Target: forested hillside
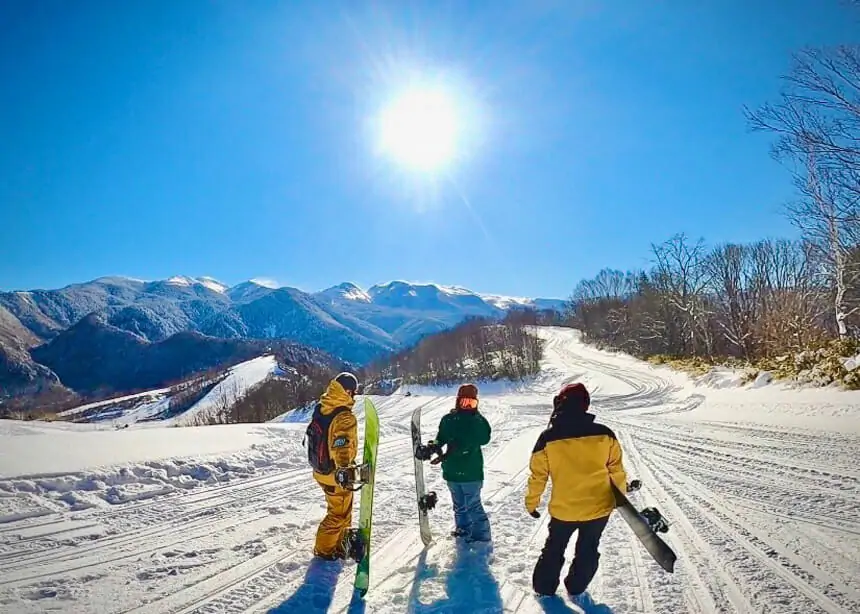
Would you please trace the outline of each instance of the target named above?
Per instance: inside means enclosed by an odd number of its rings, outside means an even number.
[[[392,355],[371,365],[365,372],[364,377],[369,381],[376,379],[401,380],[406,383],[437,384],[451,384],[469,380],[479,381],[504,379],[519,380],[538,372],[542,351],[542,341],[527,330],[527,323],[534,323],[535,316],[528,317],[519,312],[515,312],[500,321],[483,318],[470,319],[451,329],[422,339],[414,347]]]

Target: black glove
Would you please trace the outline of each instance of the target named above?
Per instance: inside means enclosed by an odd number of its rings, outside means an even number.
[[[537,519],[538,518],[540,518],[540,513],[536,510],[532,510],[534,511],[529,512],[530,516]]]
[[[628,493],[636,491],[640,489],[642,484],[640,479],[634,479],[628,483],[626,489]]]
[[[415,458],[423,461],[430,460],[434,454],[441,455],[441,448],[435,441],[431,440],[425,445],[419,445],[415,452]]]

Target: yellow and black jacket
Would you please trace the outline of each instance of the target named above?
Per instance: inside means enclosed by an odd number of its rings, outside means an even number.
[[[348,408],[349,411],[343,411],[333,418],[328,431],[328,438],[329,454],[336,467],[344,467],[355,461],[358,447],[357,442],[357,421],[351,410],[355,401],[337,381],[332,381],[320,399],[321,411],[323,415],[327,415],[342,407]],[[318,473],[314,470],[313,475],[318,483],[329,486],[335,486],[334,471],[327,475]]]
[[[578,411],[566,411],[555,414],[548,429],[542,432],[532,453],[530,461],[530,474],[525,502],[527,511],[532,512],[538,507],[548,479],[552,479],[552,490],[548,509],[551,517],[565,521],[585,521],[608,516],[615,507],[615,500],[611,486],[612,482],[625,493],[627,479],[622,460],[622,450],[613,432],[607,427],[594,421],[594,415]]]

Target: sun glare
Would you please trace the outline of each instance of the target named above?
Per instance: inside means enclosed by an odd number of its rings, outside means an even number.
[[[414,88],[404,92],[382,111],[380,122],[380,137],[382,150],[398,163],[417,171],[430,172],[439,170],[448,164],[455,156],[457,144],[457,116],[453,100],[442,89]]]

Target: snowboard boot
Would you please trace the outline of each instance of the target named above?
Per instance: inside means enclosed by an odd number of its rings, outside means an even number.
[[[337,548],[334,552],[329,554],[325,554],[314,552],[314,556],[323,560],[328,561],[336,561],[343,560],[347,558],[347,552],[341,548]]]
[[[343,548],[345,552],[345,558],[349,558],[358,563],[364,557],[365,551],[365,544],[358,530],[359,529],[350,529],[344,534]]]

